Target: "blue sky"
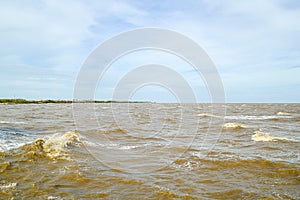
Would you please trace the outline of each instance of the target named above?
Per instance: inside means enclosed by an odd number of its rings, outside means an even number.
[[[300,102],[300,28],[299,24],[300,14],[300,0],[255,0],[251,1],[217,0],[181,1],[177,0],[153,1],[142,0],[122,1],[78,1],[74,0],[54,1],[41,1],[29,0],[27,1],[0,1],[0,98],[53,99],[72,99],[74,86],[77,75],[83,62],[96,47],[106,40],[122,32],[137,28],[152,27],[171,29],[187,36],[202,46],[214,62],[222,79],[227,102]],[[114,88],[120,77],[134,66],[152,60],[168,64],[170,59],[177,64],[176,68],[181,68],[185,64],[166,55],[157,56],[157,52],[143,52],[126,58],[115,63],[109,70],[107,75],[99,82],[99,86],[95,94],[97,99],[111,99]],[[148,86],[136,92],[133,99],[159,101],[166,102],[175,100],[174,95],[156,86]],[[200,77],[196,77],[192,70],[184,69],[179,72],[188,80],[196,94],[198,101],[209,101],[209,93]]]

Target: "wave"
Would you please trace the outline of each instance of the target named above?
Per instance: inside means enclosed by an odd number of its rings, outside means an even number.
[[[128,146],[122,146],[118,148],[121,150],[129,150],[138,148],[141,146],[135,145],[132,145]]]
[[[199,113],[198,116],[201,117],[207,118],[210,117],[219,117],[210,113]]]
[[[251,139],[254,141],[270,142],[271,141],[296,141],[296,140],[283,137],[277,137],[271,136],[267,133],[265,133],[260,130],[258,131],[253,132],[256,134],[252,135]]]
[[[50,156],[55,157],[60,155],[60,153],[65,151],[66,149],[67,148],[73,145],[76,145],[80,143],[80,137],[81,139],[79,132],[75,130],[71,131],[70,131],[62,135],[59,135],[57,134],[45,141],[43,145],[44,151],[48,153]]]
[[[178,122],[174,119],[170,118],[164,118],[164,122],[165,121],[169,123],[176,124]]]
[[[78,131],[75,130],[67,132],[63,135],[59,134],[54,134],[51,138],[47,139],[38,139],[34,142],[20,147],[21,150],[25,150],[27,153],[27,155],[40,156],[45,155],[50,158],[53,159],[61,158],[62,159],[68,159],[68,150],[71,146],[75,146],[80,144],[80,139],[81,137]]]
[[[215,170],[238,168],[247,168],[247,169],[255,172],[257,168],[264,168],[272,165],[272,169],[276,171],[276,168],[282,170],[278,176],[286,178],[288,174],[289,175],[294,174],[299,177],[300,173],[300,169],[296,168],[293,164],[282,162],[273,161],[262,159],[245,159],[238,157],[229,157],[225,159],[221,159],[218,157],[211,157],[210,155],[202,156],[192,155],[187,158],[180,158],[173,162],[170,167],[174,168],[197,169],[206,169]]]
[[[0,121],[0,124],[25,124],[25,122],[21,121],[17,122],[19,121]]]
[[[132,145],[124,145],[121,143],[110,143],[112,142],[104,143],[98,142],[100,143],[98,143],[94,141],[89,141],[85,140],[84,142],[83,140],[83,144],[87,146],[88,147],[96,147],[105,149],[120,150],[129,150],[141,148],[145,148],[147,146],[152,145],[149,143],[143,143]]]
[[[0,185],[0,190],[14,189],[17,185],[17,183],[6,183],[8,184],[4,184]]]
[[[118,128],[115,129],[106,130],[104,131],[106,134],[113,133],[124,133],[124,134],[128,132],[124,129]]]
[[[243,129],[247,127],[245,126],[240,124],[232,123],[227,123],[222,126],[226,129],[233,129],[237,130],[238,129]]]
[[[22,129],[22,128],[2,127],[0,127],[0,151],[7,151],[13,149],[18,148],[26,144],[30,143],[39,137],[33,133],[37,132],[35,131]]]
[[[0,163],[0,173],[4,172],[10,165],[10,163],[8,162],[2,162],[4,163]],[[3,153],[0,152],[0,156],[2,156]]]
[[[277,115],[284,116],[288,116],[293,115],[291,113],[283,112],[278,112]]]
[[[232,120],[279,120],[279,118],[291,118],[291,116],[281,116],[279,117],[278,115],[260,116],[253,116],[247,115],[245,116],[225,116],[225,119]]]

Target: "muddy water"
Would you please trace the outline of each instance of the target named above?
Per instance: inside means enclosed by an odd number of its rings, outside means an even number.
[[[299,160],[300,138],[300,104],[230,104],[214,106],[209,104],[148,104],[97,104],[93,105],[87,104],[77,104],[75,115],[72,104],[8,105],[0,105],[0,199],[299,199],[300,169]],[[226,114],[222,113],[226,108]]]

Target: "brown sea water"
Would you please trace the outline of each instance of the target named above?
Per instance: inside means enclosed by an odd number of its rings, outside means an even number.
[[[161,104],[151,103],[123,104],[107,104],[92,104],[93,113],[90,109],[91,104],[76,104],[78,110],[74,120],[72,104],[52,104],[0,105],[0,199],[300,199],[300,170],[299,160],[300,138],[300,104],[229,104],[216,106],[209,104]],[[226,108],[226,114],[222,113]]]

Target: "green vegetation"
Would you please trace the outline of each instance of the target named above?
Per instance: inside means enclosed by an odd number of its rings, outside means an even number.
[[[54,103],[72,103],[72,101],[68,100],[33,100],[17,99],[0,99],[0,103],[5,104],[37,104]]]
[[[39,104],[56,103],[93,103],[148,103],[150,102],[136,101],[119,101],[109,100],[105,101],[93,100],[74,100],[76,101],[68,100],[34,100],[16,99],[0,99],[0,104]]]

